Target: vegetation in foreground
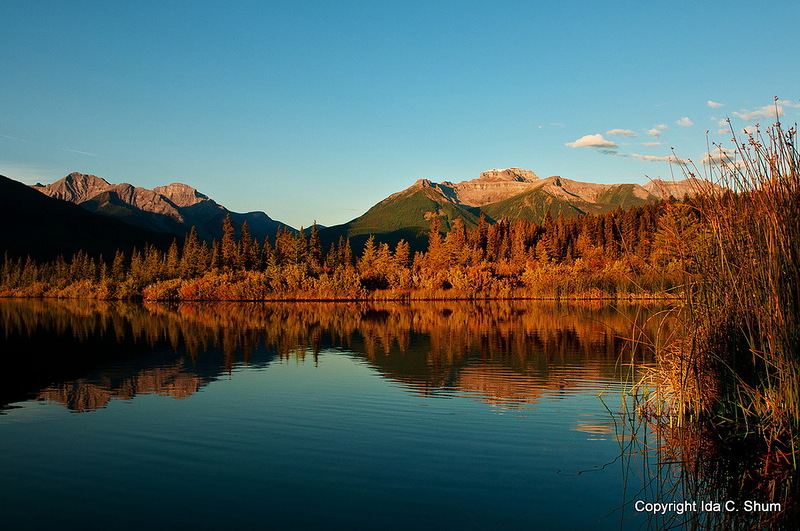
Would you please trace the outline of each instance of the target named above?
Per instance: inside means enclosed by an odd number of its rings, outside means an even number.
[[[800,509],[798,502],[798,447],[800,443],[800,178],[796,128],[785,131],[778,123],[763,133],[757,133],[731,151],[715,146],[716,163],[708,166],[716,181],[730,191],[725,193],[701,193],[691,206],[699,223],[690,227],[675,225],[673,242],[686,263],[683,305],[672,311],[670,319],[679,332],[669,341],[657,346],[658,366],[646,382],[653,390],[641,410],[655,431],[656,450],[665,463],[680,463],[679,483],[689,496],[767,503],[774,509],[763,513],[718,514],[709,525],[726,527],[794,529]]]

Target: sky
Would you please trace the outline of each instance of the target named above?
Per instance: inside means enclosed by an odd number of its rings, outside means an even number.
[[[735,130],[774,123],[776,109],[785,125],[800,118],[800,67],[795,22],[800,19],[800,2],[779,0],[759,7],[750,1],[503,2],[372,1],[208,2],[33,1],[0,3],[0,60],[4,73],[0,89],[0,174],[28,184],[53,182],[75,171],[148,188],[175,182],[187,183],[235,212],[261,211],[294,227],[341,224],[364,213],[372,205],[423,177],[436,182],[469,180],[488,169],[516,167],[584,182],[645,184],[649,178],[682,178],[682,159],[699,164],[714,142],[731,143],[727,117]]]

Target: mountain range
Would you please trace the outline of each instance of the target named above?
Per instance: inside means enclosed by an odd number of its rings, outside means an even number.
[[[273,236],[279,227],[291,228],[262,212],[236,213],[228,210],[197,190],[185,184],[177,183],[157,187],[152,190],[127,184],[111,184],[103,178],[75,172],[50,185],[35,184],[33,188],[48,196],[80,205],[86,210],[124,221],[132,225],[181,237],[185,236],[191,227],[195,227],[200,238],[205,240],[222,239],[222,221],[229,213],[235,226],[241,226],[246,220],[253,236],[261,240],[266,236]]]
[[[382,241],[395,242],[401,238],[419,246],[428,230],[432,216],[437,215],[445,231],[459,217],[466,226],[477,225],[482,214],[490,224],[501,220],[542,222],[548,212],[554,217],[562,213],[566,217],[603,213],[620,208],[625,209],[671,197],[682,198],[710,184],[696,179],[677,181],[654,180],[643,186],[636,184],[602,184],[579,182],[556,176],[540,178],[532,171],[516,168],[491,170],[481,173],[478,178],[455,183],[446,181],[438,183],[422,178],[405,190],[391,195],[371,208],[363,215],[347,223],[322,230],[321,234],[328,240],[341,236],[352,238],[356,243],[364,240],[371,234],[379,235]]]
[[[141,248],[147,243],[166,249],[174,238],[164,233],[130,225],[122,221],[90,212],[80,206],[43,195],[26,185],[0,175],[0,225],[4,228],[0,233],[0,261],[6,253],[11,258],[24,258],[28,256],[43,260],[55,259],[58,255],[70,256],[81,249],[94,256],[102,254],[107,258],[113,257],[117,248],[128,252],[134,247]]]
[[[625,209],[671,197],[681,198],[711,184],[698,180],[668,181],[654,180],[645,185],[631,184],[603,184],[580,182],[556,176],[540,178],[532,171],[516,168],[486,170],[476,178],[455,183],[447,181],[439,183],[423,179],[379,202],[362,215],[344,224],[320,229],[320,237],[325,245],[342,237],[350,238],[357,247],[372,234],[391,245],[404,238],[416,249],[424,248],[431,219],[437,215],[443,230],[447,230],[458,217],[467,227],[478,225],[482,216],[489,223],[520,220],[541,222],[548,213],[567,217],[602,213],[621,208]],[[145,230],[132,239],[155,234],[183,237],[193,225],[201,239],[221,239],[222,221],[229,214],[236,227],[247,221],[252,235],[260,240],[267,236],[273,236],[278,229],[295,230],[261,212],[238,213],[230,211],[190,186],[178,183],[148,189],[126,184],[112,184],[100,177],[73,172],[55,183],[29,187],[44,196],[81,206],[83,210],[103,217],[94,218],[99,224],[123,221],[127,226]]]

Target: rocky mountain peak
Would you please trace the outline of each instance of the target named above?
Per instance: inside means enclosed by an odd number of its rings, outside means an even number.
[[[667,199],[671,196],[680,199],[700,193],[704,194],[721,192],[723,188],[711,182],[695,178],[689,178],[678,181],[670,181],[658,179],[653,179],[644,185],[644,189],[655,196],[663,199]]]
[[[65,181],[77,184],[94,184],[109,185],[108,181],[104,179],[94,175],[88,174],[84,174],[77,172],[73,172],[65,177]]]
[[[91,211],[122,219],[127,223],[156,231],[184,236],[193,225],[201,238],[209,241],[221,238],[222,222],[226,214],[231,214],[235,223],[240,225],[246,220],[254,237],[262,239],[268,235],[273,235],[278,227],[289,227],[270,218],[264,212],[254,212],[243,214],[229,211],[191,186],[180,183],[174,183],[149,189],[125,183],[111,184],[99,177],[74,172],[52,184],[31,186],[36,190],[48,196],[78,204]]]
[[[77,203],[87,200],[94,196],[107,190],[113,186],[104,179],[93,175],[84,174],[77,172],[73,172],[55,183],[46,185],[35,185],[34,187],[52,197]]]
[[[486,182],[502,182],[506,181],[523,182],[533,182],[539,179],[538,177],[533,171],[516,168],[508,168],[506,169],[493,169],[481,173],[478,180]]]
[[[172,183],[165,186],[154,187],[153,191],[165,197],[179,207],[187,207],[209,199],[209,197],[199,192],[194,188],[188,185],[181,183]]]

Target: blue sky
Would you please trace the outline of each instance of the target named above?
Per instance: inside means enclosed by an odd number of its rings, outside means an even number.
[[[6,73],[0,87],[0,173],[25,183],[52,182],[73,171],[96,174],[113,183],[127,182],[148,188],[173,182],[188,183],[234,211],[262,210],[292,226],[346,223],[386,196],[424,177],[434,181],[471,179],[489,168],[517,167],[591,183],[646,182],[648,176],[667,178],[681,168],[662,159],[673,155],[698,162],[707,150],[706,140],[727,142],[731,134],[718,134],[719,120],[730,117],[736,129],[775,121],[759,112],[778,95],[784,123],[795,123],[800,115],[800,70],[794,21],[800,20],[800,2],[779,1],[760,7],[750,2],[414,2],[400,2],[12,2],[0,3],[0,61]]]

